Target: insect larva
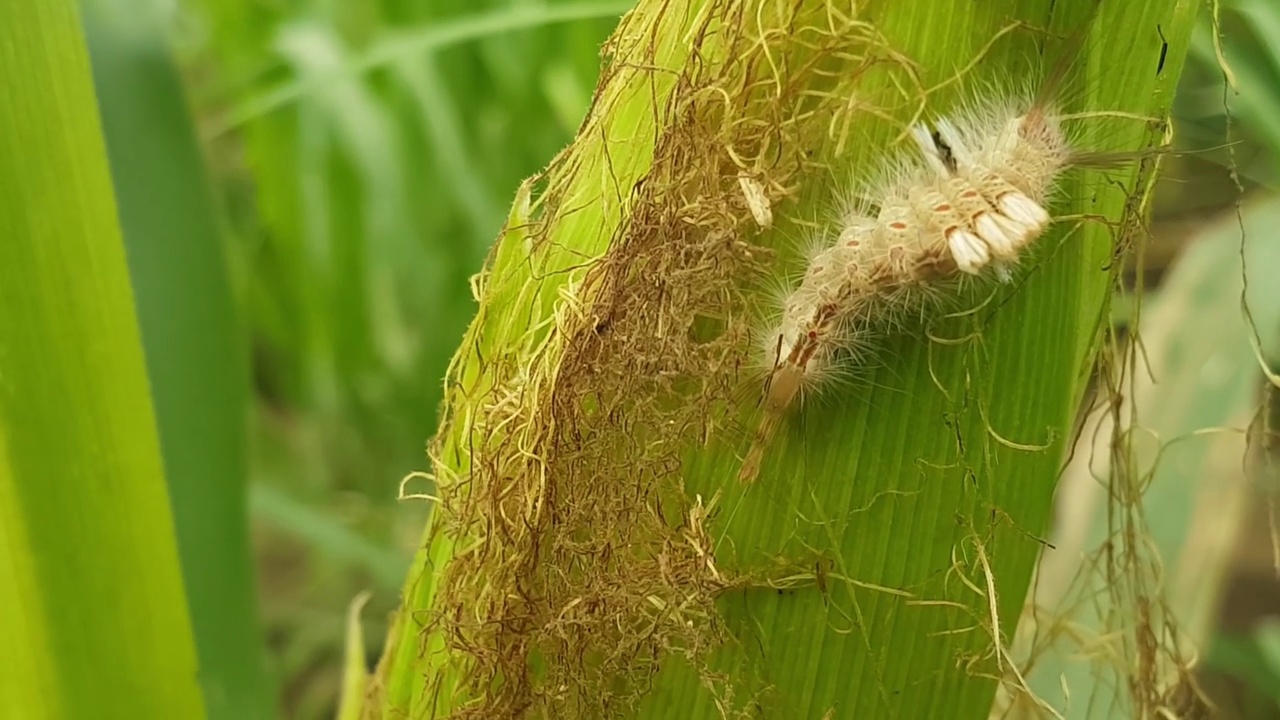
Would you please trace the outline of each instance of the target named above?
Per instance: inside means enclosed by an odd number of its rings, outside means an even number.
[[[1048,104],[1038,97],[1020,114],[1010,110],[1013,104],[1004,99],[979,104],[970,110],[938,121],[932,130],[920,124],[911,131],[922,158],[908,163],[895,181],[866,193],[871,199],[864,211],[851,213],[838,230],[834,243],[814,255],[799,285],[786,297],[778,326],[769,334],[771,351],[763,401],[763,415],[738,477],[745,483],[756,478],[766,448],[788,410],[806,389],[826,377],[841,350],[855,348],[865,332],[918,290],[938,280],[979,275],[990,266],[1003,279],[1021,252],[1045,231],[1052,220],[1044,205],[1053,185],[1072,157],[1068,142]]]

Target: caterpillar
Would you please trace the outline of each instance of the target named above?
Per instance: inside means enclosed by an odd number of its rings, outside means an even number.
[[[832,239],[812,252],[800,282],[782,299],[776,324],[767,334],[759,364],[767,371],[761,401],[763,413],[738,475],[742,483],[754,481],[767,447],[789,410],[806,389],[829,377],[840,358],[850,350],[856,351],[880,320],[920,298],[940,281],[989,276],[1005,281],[1022,254],[1053,222],[1046,206],[1062,173],[1072,165],[1106,166],[1098,155],[1074,150],[1054,106],[1057,86],[1066,70],[1064,63],[1034,98],[1018,100],[1005,97],[976,101],[954,114],[910,127],[915,153],[889,161],[888,181],[871,185],[826,235]]]

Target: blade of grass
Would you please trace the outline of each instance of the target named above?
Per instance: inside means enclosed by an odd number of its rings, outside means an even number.
[[[212,720],[274,717],[275,704],[263,657],[263,640],[258,624],[246,515],[248,371],[243,338],[233,302],[222,240],[221,212],[216,206],[178,75],[156,17],[132,3],[108,3],[92,0],[84,5],[86,30],[138,312],[198,654],[207,713]]]
[[[437,156],[439,176],[450,179],[444,191],[452,194],[456,205],[463,211],[475,236],[491,237],[498,229],[503,216],[502,209],[491,197],[477,173],[476,163],[469,155],[467,144],[460,126],[457,106],[441,79],[434,57],[411,61],[401,61],[394,66],[396,74],[416,104],[423,128],[423,136],[429,138]]]
[[[360,615],[369,598],[369,593],[363,593],[352,600],[347,612],[341,698],[338,712],[336,716],[338,720],[360,720],[368,674],[366,665],[365,646]]]
[[[408,561],[399,554],[375,544],[366,538],[345,528],[337,519],[310,508],[305,504],[266,482],[253,486],[250,495],[252,513],[284,531],[302,540],[328,563],[356,567],[369,574],[381,590],[392,591],[400,585]]]
[[[217,136],[256,118],[286,106],[332,82],[398,62],[405,57],[437,51],[449,46],[484,38],[515,30],[595,18],[616,17],[631,7],[631,2],[583,2],[555,5],[517,6],[430,26],[415,32],[407,32],[381,41],[361,56],[331,75],[291,81],[266,91],[242,103],[220,124],[210,131],[211,136]]]
[[[0,679],[0,715],[18,718],[97,718],[105,714],[142,720],[204,717],[196,660],[132,294],[83,35],[73,0],[24,0],[0,5],[0,247],[0,635],[9,642]]]
[[[384,327],[370,323],[376,289],[389,285],[389,269],[420,264],[420,246],[410,230],[405,179],[406,169],[399,131],[387,108],[362,78],[351,76],[324,85],[300,115],[302,150],[298,159],[305,189],[306,233],[310,264],[307,275],[320,315],[315,334],[331,353],[337,392],[359,387],[362,377],[382,359],[394,361],[404,354],[393,350],[405,333],[395,323],[401,319],[393,315],[383,315]],[[275,42],[279,50],[302,77],[341,76],[341,68],[349,66],[345,44],[331,29],[317,23],[306,22],[287,25]],[[340,407],[341,395],[326,399],[332,407]]]

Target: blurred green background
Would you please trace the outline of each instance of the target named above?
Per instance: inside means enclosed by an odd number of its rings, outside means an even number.
[[[219,717],[331,718],[337,707],[346,606],[362,589],[374,592],[364,614],[367,657],[374,662],[429,508],[423,501],[396,501],[400,479],[426,466],[424,443],[434,432],[443,374],[475,306],[469,289],[519,182],[544,166],[573,136],[594,91],[602,43],[629,2],[538,0],[83,0],[84,15],[146,349],[208,703]],[[1235,0],[1222,10],[1226,49],[1240,92],[1225,92],[1206,13],[1177,105],[1178,145],[1199,152],[1169,159],[1160,190],[1146,279],[1159,303],[1163,272],[1238,200],[1233,166],[1246,193],[1270,203],[1280,160],[1280,10],[1272,0]],[[1234,702],[1231,717],[1280,717],[1280,591],[1269,551],[1232,554],[1212,649],[1201,661],[1207,685]],[[1240,548],[1270,548],[1268,524],[1240,516],[1221,520],[1243,525]],[[1264,375],[1249,378],[1250,397],[1263,403]],[[1280,327],[1259,327],[1264,349]],[[1161,391],[1195,394],[1195,382]],[[1280,305],[1279,284],[1262,301]]]

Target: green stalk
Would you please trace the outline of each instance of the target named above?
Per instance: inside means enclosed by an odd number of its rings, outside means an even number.
[[[1141,120],[1168,112],[1194,14],[1193,2],[1102,3],[1094,23],[1092,3],[931,1],[849,4],[721,2],[642,2],[618,29],[592,110],[575,143],[520,195],[479,287],[480,311],[450,370],[443,426],[432,451],[441,502],[414,568],[375,685],[382,717],[597,717],[638,713],[645,717],[986,717],[1000,678],[1016,683],[1006,651],[1045,532],[1055,483],[1105,313],[1116,244],[1132,239],[1143,217],[1151,162],[1102,175],[1072,172],[1053,212],[1092,220],[1060,221],[1012,284],[970,293],[952,317],[935,311],[885,341],[873,369],[792,415],[770,448],[759,480],[744,488],[736,479],[760,387],[740,384],[750,342],[746,318],[768,281],[797,266],[793,241],[839,190],[830,178],[872,173],[918,110],[942,111],[991,82],[1041,81],[1069,45],[1065,37],[1089,29],[1062,98],[1067,111],[1116,110],[1133,116],[1087,119],[1086,150],[1136,150],[1159,140],[1157,124]],[[771,202],[775,226],[763,232],[753,223],[741,176],[752,177]]]
[[[0,7],[0,230],[0,516],[0,637],[6,638],[6,668],[0,675],[0,716],[29,718],[202,718],[203,705],[141,345],[86,51],[74,1],[68,0],[20,0]]]

